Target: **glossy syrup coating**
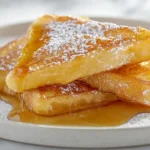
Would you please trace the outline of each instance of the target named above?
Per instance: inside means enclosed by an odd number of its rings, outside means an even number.
[[[107,104],[113,101],[117,100],[117,97],[112,94],[105,93],[101,93],[98,89],[90,87],[89,85],[81,81],[75,81],[66,85],[59,85],[61,84],[54,85],[50,85],[27,91],[26,91],[22,93],[18,93],[8,88],[6,84],[5,83],[5,78],[7,73],[14,68],[14,66],[19,56],[23,46],[25,45],[27,39],[23,37],[21,38],[16,40],[9,43],[3,47],[1,48],[0,55],[0,62],[1,62],[0,66],[1,76],[0,80],[1,92],[18,97],[20,97],[20,101],[24,101],[28,108],[34,112],[39,114],[42,115],[52,116],[57,115],[79,111],[105,104]]]
[[[132,102],[150,106],[150,61],[146,61],[138,64],[129,65],[127,66],[123,66],[122,68],[114,70],[110,72],[110,71],[99,74],[96,74],[83,79],[83,81],[89,84],[93,87],[98,88],[103,91],[106,92],[111,92],[118,96],[121,100],[122,99]]]
[[[135,40],[136,42],[136,35],[139,31],[139,28],[133,27],[120,26],[115,24],[109,23],[101,23],[94,21],[89,20],[85,20],[64,16],[44,16],[37,19],[33,24],[29,30],[29,38],[28,42],[26,46],[22,52],[23,57],[20,57],[19,62],[18,60],[17,66],[27,66],[30,67],[31,64],[35,62],[39,62],[39,66],[34,69],[39,69],[48,66],[59,65],[71,61],[77,57],[86,55],[89,52],[95,50],[99,48],[103,49],[104,48],[110,50],[115,47],[119,47],[123,46],[127,43],[128,44]],[[32,61],[28,64],[23,64],[24,62],[28,63],[28,61]],[[29,71],[33,71],[31,70],[35,68],[29,68]],[[128,39],[129,36],[132,36],[132,39]],[[115,37],[117,39],[110,40]]]
[[[31,26],[28,31],[28,41],[23,49],[20,57],[14,70],[9,73],[6,80],[7,84],[9,88],[14,90],[20,92],[30,89],[51,84],[66,84],[83,77],[120,67],[123,65],[133,63],[144,61],[150,58],[149,48],[150,44],[149,36],[150,38],[150,33],[148,30],[138,27],[130,27],[118,25],[110,23],[104,23],[65,16],[42,16],[35,21]]]
[[[85,110],[90,108],[94,108],[99,106],[109,104],[114,101],[118,100],[118,98],[114,95],[110,93],[103,93],[98,90],[98,89],[90,87],[90,86],[85,83],[81,81],[75,81],[66,85],[51,85],[30,90],[24,92],[20,95],[22,100],[23,100],[27,107],[28,108],[35,113],[40,115],[49,116],[53,116],[71,113]]]

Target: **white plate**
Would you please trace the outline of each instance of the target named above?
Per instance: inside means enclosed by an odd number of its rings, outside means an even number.
[[[65,147],[79,147],[94,148],[115,147],[134,146],[141,145],[150,144],[150,114],[142,114],[138,115],[132,119],[127,123],[121,126],[117,127],[109,127],[105,128],[99,127],[75,127],[67,126],[69,127],[57,126],[52,126],[38,125],[8,121],[6,118],[9,111],[11,109],[10,105],[0,101],[0,138],[2,138],[20,142],[29,143],[48,146]],[[29,21],[24,23],[16,24],[4,26],[5,27],[0,27],[0,46],[11,40],[16,38],[25,33],[30,23]],[[113,22],[119,24],[129,25],[134,26],[139,26],[139,25],[144,27],[149,28],[150,24],[149,22],[130,20],[126,19],[112,18],[96,18],[92,17],[96,20],[108,22]]]

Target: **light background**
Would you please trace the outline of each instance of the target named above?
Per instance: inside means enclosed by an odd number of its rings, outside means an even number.
[[[22,21],[34,19],[40,15],[43,14],[61,14],[72,15],[79,16],[77,15],[86,16],[103,16],[122,17],[138,19],[150,20],[150,0],[0,0],[0,25],[3,25],[7,23],[19,22]]]

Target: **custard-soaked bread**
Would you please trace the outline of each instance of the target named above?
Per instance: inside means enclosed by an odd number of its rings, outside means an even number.
[[[84,79],[83,80],[83,81],[88,83],[89,84],[93,87],[99,88],[101,91],[106,92],[111,92],[118,96],[121,99],[136,103],[139,103],[150,106],[150,61],[146,61],[148,62],[144,62],[137,64],[126,66],[123,67],[119,69],[103,73],[93,75]]]
[[[25,102],[30,109],[36,113],[43,115],[47,115],[51,116],[56,115],[82,110],[100,105],[106,104],[112,101],[117,100],[117,97],[112,94],[105,93],[101,93],[100,91],[96,89],[91,87],[85,83],[77,81],[73,83],[64,86],[60,85],[53,85],[27,91],[23,93],[19,93],[12,91],[14,90],[9,89],[5,83],[5,78],[8,72],[13,69],[14,66],[19,56],[21,50],[26,41],[26,38],[21,38],[19,39],[9,43],[5,46],[0,49],[0,92],[3,92],[9,95],[20,96]]]
[[[3,47],[0,48],[0,92],[3,92],[4,90],[5,85],[5,81],[6,75],[7,75],[9,71],[11,71],[16,63],[19,56],[20,52],[22,48],[25,43],[26,40],[25,37],[23,37],[9,43]]]
[[[38,114],[43,115],[51,116],[74,112],[83,110],[106,104],[107,104],[118,99],[115,95],[108,93],[103,93],[98,90],[94,88],[92,88],[88,85],[87,84],[80,81],[73,81],[75,82],[65,85],[54,85],[42,87],[37,89],[33,89],[28,91],[26,91],[21,94],[21,98],[25,103],[30,110]]]
[[[126,64],[131,64],[141,62],[150,59],[150,32],[147,30],[140,27],[131,27],[118,25],[110,23],[102,23],[94,21],[75,18],[64,16],[47,16],[49,15],[38,18],[31,26],[28,31],[28,39],[27,43],[23,49],[20,57],[14,70],[9,73],[7,77],[6,82],[9,88],[15,91],[21,92],[42,86],[56,84],[66,84],[71,82],[80,78],[86,77],[93,74],[120,67]]]

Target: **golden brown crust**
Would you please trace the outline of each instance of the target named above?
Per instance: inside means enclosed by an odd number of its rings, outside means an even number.
[[[137,64],[125,66],[119,69],[114,70],[110,72],[100,73],[102,74],[96,74],[92,76],[86,77],[88,78],[83,79],[83,81],[89,84],[93,87],[98,88],[103,91],[106,92],[111,92],[118,96],[121,99],[123,99],[131,102],[138,103],[150,106],[150,61],[146,61],[148,62],[144,62]]]
[[[94,107],[101,105],[106,104],[112,101],[117,100],[117,97],[112,94],[104,93],[102,93],[96,89],[91,87],[87,84],[82,81],[75,81],[66,85],[59,85],[61,84],[53,85],[49,85],[44,87],[40,87],[37,89],[33,89],[22,93],[18,93],[9,89],[5,83],[5,78],[10,69],[13,68],[17,60],[20,53],[21,47],[25,44],[26,40],[25,38],[20,38],[20,39],[13,41],[9,43],[5,46],[0,49],[0,62],[2,62],[0,65],[1,70],[0,71],[0,91],[5,93],[9,95],[18,96],[23,100],[30,110],[41,115],[53,116],[82,110]]]
[[[84,77],[97,73],[108,70],[121,67],[123,65],[135,63],[147,60],[150,58],[149,48],[150,44],[150,33],[148,30],[138,27],[131,27],[116,25],[117,24],[94,22],[96,21],[87,20],[65,16],[50,16],[46,15],[39,18],[33,23],[29,29],[28,34],[28,41],[26,45],[23,50],[18,62],[14,70],[10,72],[8,76],[6,81],[8,86],[12,89],[19,92],[51,84],[66,84],[78,79]],[[40,80],[35,78],[40,74]],[[33,79],[35,82],[33,83]]]
[[[88,85],[82,82],[77,81],[64,86],[65,85],[59,85],[47,86],[42,88],[34,89],[26,91],[21,94],[21,97],[29,109],[34,112],[41,115],[52,116],[61,115],[63,114],[75,112],[87,109],[96,107],[98,106],[107,104],[114,101],[118,100],[118,99],[115,95],[108,93],[103,93],[98,90],[94,88],[92,88]]]

